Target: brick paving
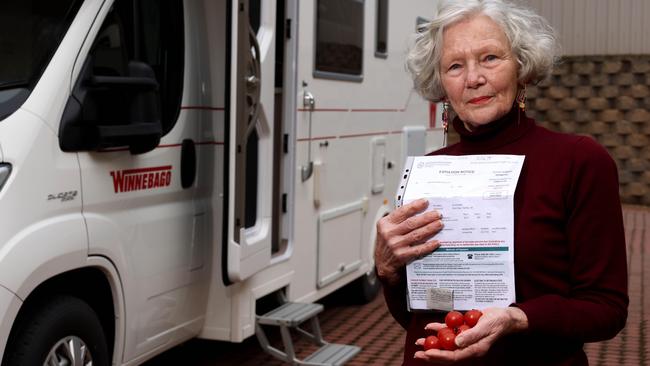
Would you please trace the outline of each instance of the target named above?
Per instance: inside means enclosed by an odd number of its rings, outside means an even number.
[[[641,366],[650,365],[650,337],[647,316],[650,312],[650,291],[644,291],[645,285],[650,283],[650,255],[645,255],[650,245],[650,208],[626,206],[624,210],[628,263],[630,304],[627,324],[623,331],[612,340],[587,344],[585,350],[592,366],[626,365]],[[338,292],[322,300],[326,310],[320,316],[321,327],[326,340],[335,343],[353,344],[362,347],[362,351],[346,365],[352,366],[371,365],[388,366],[401,364],[403,348],[404,331],[390,316],[382,296],[365,305],[351,305],[346,303],[344,293]],[[179,365],[200,366],[233,365],[252,366],[268,365],[273,366],[287,365],[262,352],[254,336],[241,344],[196,340],[190,341],[165,353],[146,363],[145,366]],[[295,344],[297,353],[301,358],[311,353],[315,348],[306,342],[297,339]],[[279,347],[279,334],[270,332],[271,343]]]
[[[647,255],[650,248],[650,209],[643,207],[624,207],[624,214],[628,264],[629,292],[630,302],[628,310],[628,317],[626,327],[611,341],[586,344],[585,348],[591,364],[596,366],[619,365],[637,365],[641,366],[650,365],[650,334],[648,330],[648,316],[650,312],[647,308],[650,304],[650,291],[645,291],[645,286],[650,284],[650,255]]]

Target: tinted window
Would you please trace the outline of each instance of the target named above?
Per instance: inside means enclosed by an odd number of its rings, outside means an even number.
[[[376,38],[375,55],[381,57],[387,57],[388,26],[388,0],[377,0],[376,19]]]
[[[315,77],[330,77],[354,80],[359,80],[362,74],[363,53],[364,0],[317,0],[316,33]],[[348,78],[340,76],[354,76]]]
[[[129,61],[139,61],[148,64],[153,70],[160,87],[161,118],[163,125],[163,133],[170,131],[178,117],[182,95],[183,63],[184,52],[183,43],[183,9],[181,0],[117,0],[104,22],[91,51],[93,62],[93,74],[107,76],[129,76]],[[114,109],[116,105],[106,105],[110,109]],[[115,118],[126,119],[116,115]]]
[[[25,100],[38,81],[69,27],[81,4],[82,0],[3,0],[0,15],[0,79],[0,120],[14,112]]]

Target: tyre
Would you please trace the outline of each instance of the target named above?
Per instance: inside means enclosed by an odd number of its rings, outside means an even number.
[[[69,296],[61,296],[24,314],[12,333],[2,364],[4,366],[41,366],[45,365],[96,366],[109,366],[109,357],[105,336],[100,322],[96,314],[88,304],[77,298]]]

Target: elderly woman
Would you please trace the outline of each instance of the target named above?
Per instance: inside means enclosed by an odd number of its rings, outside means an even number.
[[[477,154],[524,154],[525,160],[514,197],[514,245],[516,302],[505,308],[482,309],[484,314],[475,327],[456,336],[456,351],[422,350],[423,337],[442,327],[442,313],[408,312],[406,304],[405,264],[437,249],[439,243],[434,239],[444,223],[443,213],[425,211],[427,204],[425,199],[401,207],[379,221],[375,257],[377,272],[384,286],[384,294],[392,315],[407,331],[403,365],[446,364],[453,363],[475,365],[588,365],[582,344],[612,338],[622,329],[626,321],[628,300],[625,245],[616,166],[605,150],[591,138],[557,133],[536,125],[524,112],[526,85],[540,81],[550,74],[557,49],[554,32],[545,20],[531,11],[504,0],[454,0],[441,2],[437,16],[420,35],[407,60],[416,90],[427,99],[451,104],[457,116],[452,125],[460,135],[461,142],[432,153],[452,155]]]

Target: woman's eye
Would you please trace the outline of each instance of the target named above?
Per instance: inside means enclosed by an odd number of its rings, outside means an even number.
[[[458,64],[453,64],[449,66],[448,70],[454,70],[460,68],[460,65]]]
[[[497,59],[497,56],[493,55],[488,55],[484,58],[486,62],[487,61],[492,61]]]

